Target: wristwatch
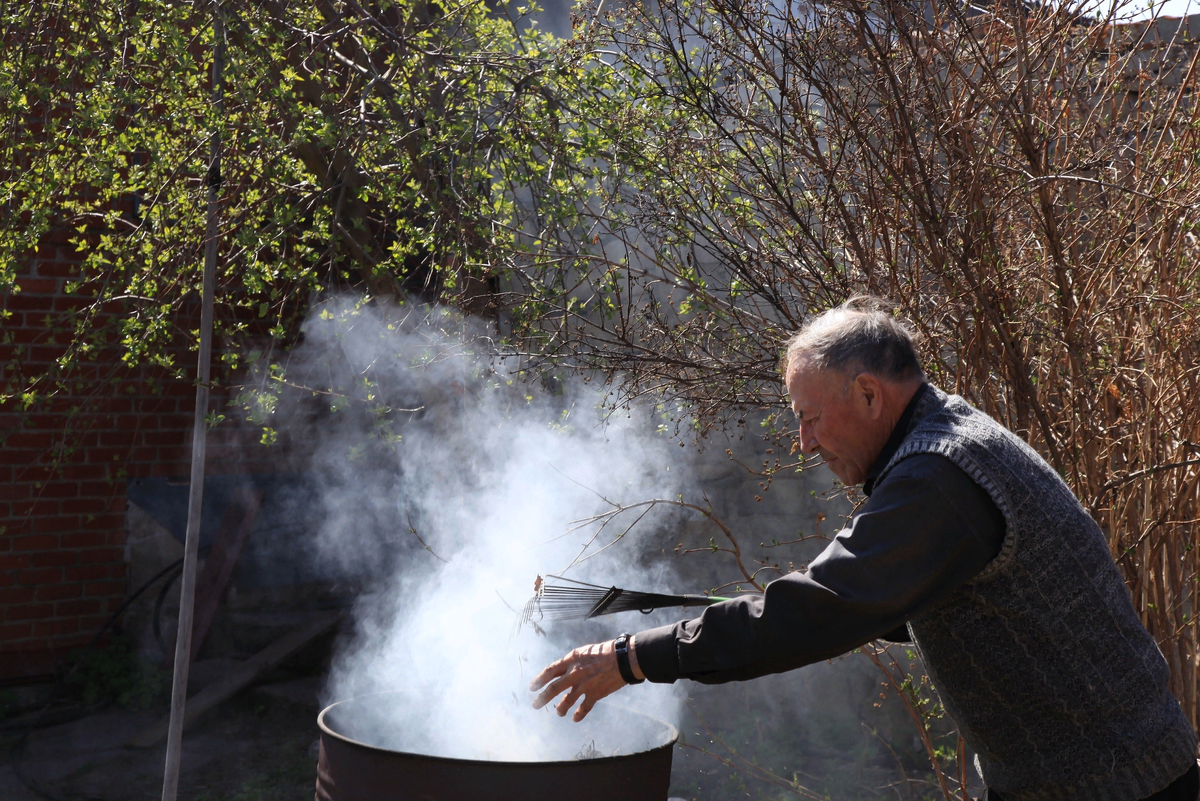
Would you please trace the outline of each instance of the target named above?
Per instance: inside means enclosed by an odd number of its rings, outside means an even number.
[[[619,672],[627,684],[639,684],[645,680],[636,678],[635,679],[630,662],[628,648],[629,640],[632,635],[624,633],[615,638],[614,645]]]

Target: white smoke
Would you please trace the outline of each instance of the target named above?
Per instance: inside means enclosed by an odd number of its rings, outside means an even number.
[[[508,372],[477,344],[487,329],[444,310],[368,307],[335,300],[313,314],[290,368],[314,380],[327,374],[358,393],[362,412],[319,427],[316,462],[330,479],[323,488],[324,518],[317,541],[318,556],[347,575],[370,575],[369,591],[356,604],[354,638],[337,655],[326,694],[330,702],[394,690],[404,696],[382,698],[370,720],[358,720],[356,734],[382,745],[442,756],[510,760],[569,759],[599,735],[604,753],[646,747],[632,731],[623,737],[561,720],[550,710],[533,711],[527,685],[542,667],[575,646],[645,627],[647,619],[627,614],[579,624],[541,623],[544,635],[517,623],[537,575],[566,570],[569,578],[642,590],[676,590],[662,558],[643,564],[642,554],[673,525],[668,511],[652,510],[612,546],[600,552],[632,523],[639,512],[625,514],[588,544],[598,527],[577,522],[624,503],[678,496],[683,478],[674,441],[654,430],[652,410],[606,410],[603,394],[575,380],[536,381]],[[679,716],[678,690],[645,684],[623,690],[609,700],[674,722]],[[368,433],[366,425],[393,437],[394,462],[350,458]],[[365,518],[388,530],[383,537],[366,533]]]

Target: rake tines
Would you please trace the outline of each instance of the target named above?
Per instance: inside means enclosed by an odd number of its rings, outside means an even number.
[[[535,595],[526,604],[522,612],[521,625],[542,620],[590,619],[598,616],[636,610],[645,613],[661,608],[706,606],[728,599],[720,597],[690,594],[678,595],[639,592],[591,584],[549,574],[544,581],[539,577],[535,585]]]

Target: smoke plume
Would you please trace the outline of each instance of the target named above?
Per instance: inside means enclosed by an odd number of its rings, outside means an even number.
[[[640,511],[623,514],[606,527],[579,522],[637,500],[675,497],[683,484],[677,446],[654,428],[653,409],[616,410],[606,406],[604,393],[581,380],[519,374],[491,356],[487,327],[440,308],[367,306],[338,298],[317,309],[304,326],[304,341],[291,356],[288,372],[313,390],[319,411],[305,436],[315,438],[313,463],[323,512],[315,546],[317,558],[339,576],[360,582],[364,590],[355,604],[355,633],[336,656],[326,693],[330,702],[384,692],[371,715],[358,715],[356,736],[388,747],[444,756],[511,760],[570,759],[596,738],[598,752],[646,746],[558,718],[549,708],[534,712],[527,686],[541,668],[576,645],[608,639],[623,626],[636,631],[651,621],[618,617],[576,624],[549,622],[521,628],[518,612],[533,592],[535,576],[559,572],[578,580],[648,590],[675,590],[663,559],[642,560],[673,523],[669,512],[652,510],[631,527]],[[609,701],[673,721],[678,717],[678,695],[672,688],[641,685],[614,695]]]

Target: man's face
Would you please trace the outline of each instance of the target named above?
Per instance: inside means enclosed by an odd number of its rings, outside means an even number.
[[[881,399],[877,389],[879,382],[840,372],[816,370],[812,365],[810,357],[802,352],[793,357],[786,374],[785,381],[792,408],[800,423],[801,449],[806,454],[819,454],[837,477],[846,485],[855,485],[863,481],[890,435],[890,429],[881,414]]]

